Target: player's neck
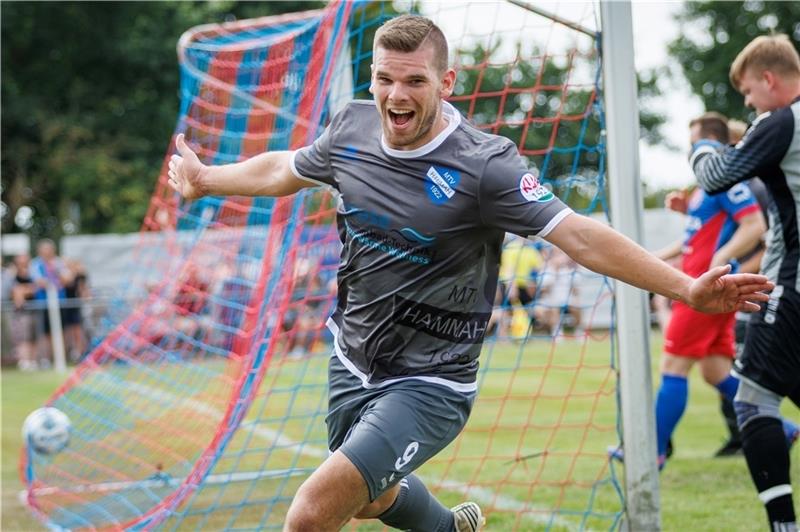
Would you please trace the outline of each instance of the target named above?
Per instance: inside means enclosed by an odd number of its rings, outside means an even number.
[[[437,115],[435,119],[434,124],[431,129],[425,143],[426,144],[434,139],[446,129],[449,124],[449,119],[444,111],[444,106],[443,101],[440,100],[439,106],[437,111]]]
[[[780,103],[779,107],[788,107],[800,97],[800,78],[784,84],[779,87],[778,97]]]

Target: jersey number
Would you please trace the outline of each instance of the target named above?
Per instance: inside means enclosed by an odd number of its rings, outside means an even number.
[[[738,184],[733,187],[727,192],[727,196],[732,203],[737,204],[749,199],[751,195],[750,189],[746,186],[742,184]]]
[[[398,457],[395,463],[395,469],[399,471],[408,464],[418,451],[419,447],[418,443],[414,441],[409,444],[401,457]]]

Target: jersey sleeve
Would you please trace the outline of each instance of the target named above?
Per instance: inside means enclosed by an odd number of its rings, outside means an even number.
[[[760,210],[760,206],[750,188],[746,183],[738,183],[725,192],[718,194],[717,200],[722,209],[726,212],[734,219],[738,221],[744,216]]]
[[[550,233],[556,225],[573,211],[539,182],[536,172],[529,169],[520,156],[515,145],[507,139],[497,152],[489,157],[480,181],[479,202],[481,218],[486,225],[525,237],[537,235],[543,237]]]
[[[290,159],[290,166],[293,173],[297,178],[323,185],[336,186],[330,161],[330,154],[334,136],[342,119],[342,115],[346,109],[337,114],[322,134],[311,144],[293,152]]]
[[[772,113],[761,114],[742,139],[736,146],[727,147],[721,152],[717,152],[713,147],[701,144],[695,148],[690,158],[690,162],[701,188],[712,194],[726,190],[735,184],[758,175],[763,179],[774,173],[769,170],[779,165],[790,146],[793,137],[794,125],[794,117],[789,108],[785,108]]]

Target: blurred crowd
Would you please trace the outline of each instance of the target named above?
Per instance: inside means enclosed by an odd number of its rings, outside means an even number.
[[[21,371],[32,371],[49,368],[54,364],[53,333],[60,328],[68,361],[78,362],[86,352],[88,344],[87,332],[84,326],[84,300],[90,296],[86,269],[80,261],[74,258],[63,258],[58,255],[55,243],[49,239],[43,239],[36,244],[36,256],[32,258],[26,253],[16,255],[4,264],[2,270],[2,293],[4,329],[9,332],[12,357],[3,352],[3,361],[12,358]],[[58,312],[53,317],[48,309],[48,292],[57,299]],[[60,327],[53,321],[57,319],[60,323]]]
[[[495,308],[489,322],[489,333],[500,338],[523,338],[529,333],[539,333],[551,336],[554,341],[560,341],[570,332],[570,337],[580,339],[586,334],[583,328],[579,288],[581,274],[577,263],[562,251],[540,239],[529,240],[508,233],[502,251],[498,286],[495,301]]]

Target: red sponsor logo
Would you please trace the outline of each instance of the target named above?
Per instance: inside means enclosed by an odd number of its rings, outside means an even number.
[[[538,179],[533,175],[529,173],[525,173],[521,178],[520,183],[520,189],[524,196],[527,197],[533,194],[539,186]]]

